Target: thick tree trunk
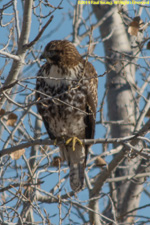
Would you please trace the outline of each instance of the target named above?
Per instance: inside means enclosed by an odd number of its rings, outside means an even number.
[[[128,36],[124,25],[120,15],[116,6],[111,6],[105,5],[103,6],[93,6],[93,9],[96,16],[97,20],[101,20],[105,17],[112,12],[111,16],[104,20],[103,24],[100,26],[100,30],[102,38],[110,37],[104,41],[104,46],[106,57],[106,67],[108,71],[110,71],[107,75],[106,87],[108,90],[107,94],[108,112],[109,120],[114,121],[123,120],[123,124],[111,124],[111,137],[122,137],[126,136],[131,135],[134,130],[135,124],[135,96],[134,90],[132,84],[134,84],[135,67],[131,60],[130,55],[131,57],[133,53],[131,47],[130,41]],[[128,182],[118,182],[111,186],[111,197],[114,203],[116,210],[116,216],[120,221],[125,222],[131,222],[131,220],[124,217],[126,213],[134,208],[138,207],[140,196],[140,192],[143,186],[136,183]],[[130,174],[131,175],[136,173],[136,170],[139,170],[140,164],[141,162],[138,157],[132,160],[124,159],[122,163],[120,168],[117,169],[114,176],[122,176]],[[109,209],[105,211],[105,215],[113,219],[115,219],[111,211],[113,210]],[[117,145],[113,146],[116,147]]]

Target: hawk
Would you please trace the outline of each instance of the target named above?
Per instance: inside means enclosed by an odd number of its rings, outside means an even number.
[[[42,117],[46,129],[50,139],[57,140],[61,155],[64,160],[66,160],[70,168],[70,185],[73,191],[77,192],[82,189],[84,182],[84,171],[86,164],[87,155],[89,146],[83,144],[79,139],[93,139],[94,137],[97,100],[97,74],[92,64],[86,60],[83,59],[73,44],[66,40],[54,40],[47,44],[40,58],[41,59],[46,59],[45,64],[40,69],[37,75],[36,91],[37,107],[38,111]]]

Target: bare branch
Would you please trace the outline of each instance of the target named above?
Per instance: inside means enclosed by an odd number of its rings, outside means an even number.
[[[33,41],[32,40],[29,44],[25,44],[24,47],[26,49],[27,49],[33,46],[40,38],[45,30],[52,21],[54,17],[53,14],[50,18],[40,31]]]
[[[24,6],[23,24],[21,33],[20,38],[18,44],[18,49],[17,54],[20,59],[21,57],[21,60],[19,61],[14,60],[13,64],[12,65],[11,69],[7,78],[4,85],[6,86],[10,84],[15,80],[17,79],[19,73],[21,68],[24,61],[25,56],[25,52],[23,48],[23,47],[27,42],[29,37],[30,31],[31,22],[32,8],[32,4],[33,0],[26,0]],[[4,96],[1,100],[1,105],[3,105],[5,98]]]
[[[14,81],[14,82],[10,84],[5,86],[4,84],[4,86],[0,88],[0,93],[6,90],[11,88],[18,83],[18,80]]]
[[[124,142],[131,141],[133,141],[130,143],[134,145],[139,141],[138,136],[140,136],[145,135],[148,130],[149,130],[150,124],[150,118],[147,122],[141,129],[137,134],[127,137],[119,138],[101,139],[94,139],[80,140],[84,143],[83,144],[87,145],[101,143],[119,143],[124,144]],[[37,140],[21,144],[20,145],[1,150],[0,153],[0,157],[2,157],[4,155],[9,154],[18,150],[25,148],[36,145],[54,145],[55,141],[45,140],[40,140]],[[110,173],[117,165],[123,158],[126,153],[127,149],[125,151],[124,147],[118,154],[118,158],[117,155],[115,158],[117,159],[112,160],[112,163],[110,163],[109,174],[107,170],[106,171],[106,175],[105,180],[106,180]],[[96,189],[101,187],[100,183],[96,188]],[[61,142],[60,143],[61,145]],[[58,144],[59,146],[59,143]],[[111,168],[113,169],[110,169]]]
[[[25,64],[24,60],[23,62],[22,59],[22,58],[16,55],[10,54],[12,53],[5,52],[1,50],[0,49],[0,54],[4,55],[10,58],[20,62],[23,64]]]
[[[0,193],[8,190],[15,187],[25,187],[39,185],[45,182],[41,181],[37,182],[39,183],[29,183],[29,181],[27,181],[25,182],[20,183],[22,184],[18,183],[12,183],[12,184],[0,189]]]

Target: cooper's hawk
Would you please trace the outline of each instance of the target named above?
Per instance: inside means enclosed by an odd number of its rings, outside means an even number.
[[[70,168],[70,184],[72,189],[77,192],[83,187],[84,181],[84,171],[86,163],[88,148],[89,147],[82,144],[79,139],[94,139],[95,122],[97,101],[97,74],[91,63],[83,59],[73,44],[66,40],[54,40],[47,44],[41,58],[46,58],[46,63],[42,66],[37,75],[36,98],[38,101],[37,108],[43,119],[47,131],[51,139],[57,139],[57,143],[63,143],[59,145],[62,157],[67,161]]]

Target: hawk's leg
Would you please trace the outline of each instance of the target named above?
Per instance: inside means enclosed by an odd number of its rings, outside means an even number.
[[[72,137],[68,139],[65,144],[67,145],[72,142],[72,150],[75,151],[75,146],[77,142],[82,146],[83,144],[81,140],[79,138],[75,137]]]

